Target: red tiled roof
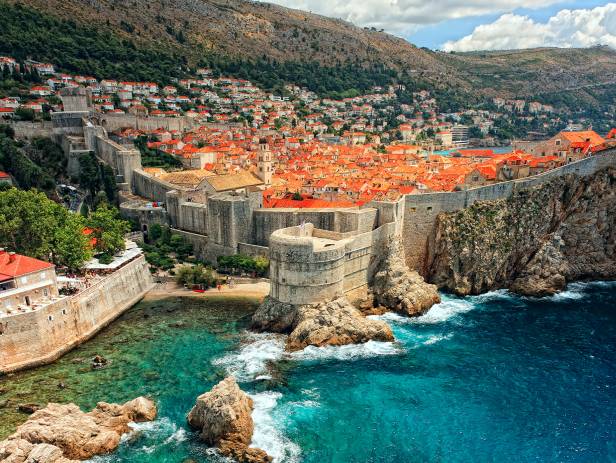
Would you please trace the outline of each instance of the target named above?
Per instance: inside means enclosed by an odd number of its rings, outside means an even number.
[[[0,281],[6,281],[20,276],[54,267],[53,264],[30,257],[17,254],[12,255],[5,251],[0,251]]]

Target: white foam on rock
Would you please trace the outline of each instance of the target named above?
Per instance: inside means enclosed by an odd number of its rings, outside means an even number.
[[[267,391],[262,393],[250,394],[254,404],[252,415],[254,423],[254,430],[252,438],[251,447],[257,447],[267,452],[273,459],[274,463],[294,463],[299,461],[301,454],[301,450],[299,446],[286,437],[279,428],[279,423],[276,423],[272,413],[282,395],[280,392]]]
[[[371,340],[365,343],[337,346],[325,346],[319,347],[313,346],[309,346],[300,351],[287,354],[291,359],[298,360],[326,360],[330,359],[343,360],[348,360],[386,355],[396,355],[402,352],[401,348],[397,343],[389,342],[373,341]]]
[[[284,336],[265,333],[247,333],[245,334],[246,342],[238,351],[231,352],[218,359],[212,361],[213,365],[224,367],[228,374],[235,376],[240,381],[251,381],[257,378],[261,379],[265,379],[269,376],[267,369],[268,363],[282,359],[285,353],[284,346]]]

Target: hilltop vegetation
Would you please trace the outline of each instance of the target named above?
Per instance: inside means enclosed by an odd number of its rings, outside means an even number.
[[[338,98],[365,92],[373,86],[400,83],[406,87],[405,93],[420,89],[430,89],[446,110],[455,110],[461,100],[472,103],[498,96],[509,98],[531,98],[568,107],[574,101],[581,111],[611,111],[609,98],[616,90],[616,51],[606,47],[587,49],[545,49],[497,52],[459,53],[442,53],[416,47],[404,40],[373,29],[360,28],[343,21],[266,3],[241,0],[71,0],[0,0],[0,16],[3,20],[0,30],[0,52],[55,63],[64,69],[93,75],[97,77],[165,82],[199,66],[209,66],[215,73],[245,78],[280,94],[285,83],[303,85],[323,96]]]

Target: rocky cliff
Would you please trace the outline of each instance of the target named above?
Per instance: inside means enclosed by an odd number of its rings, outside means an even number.
[[[4,441],[0,442],[0,461],[10,463],[69,463],[90,458],[96,455],[109,453],[119,445],[122,434],[130,431],[129,422],[153,421],[157,412],[155,404],[148,399],[140,397],[122,405],[101,402],[90,413],[85,413],[73,404],[66,405],[51,403],[44,408],[33,413],[27,421],[18,428],[16,432]]]
[[[263,450],[249,447],[253,435],[254,425],[251,414],[253,409],[253,401],[247,394],[240,389],[233,377],[228,377],[213,387],[211,391],[205,393],[198,397],[195,405],[189,413],[187,419],[189,424],[192,428],[200,430],[200,437],[209,445],[217,447],[224,456],[231,457],[241,463],[264,463],[272,460]]]
[[[400,237],[396,237],[389,243],[384,260],[375,276],[372,288],[375,307],[380,306],[407,316],[417,316],[423,314],[435,304],[441,302],[436,286],[425,282],[423,278],[415,271],[411,271],[405,263],[404,252]]]
[[[515,192],[509,199],[479,202],[461,211],[440,214],[430,241],[428,260],[428,280],[443,288],[461,295],[476,294],[499,288],[508,288],[520,294],[539,296],[549,295],[562,290],[569,281],[591,279],[615,279],[616,272],[616,168],[607,168],[587,177],[582,177],[571,174],[556,178],[532,189]]]

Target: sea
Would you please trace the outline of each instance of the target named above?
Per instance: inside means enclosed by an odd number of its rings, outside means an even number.
[[[0,378],[0,437],[6,437],[26,416],[15,411],[18,403],[74,402],[88,410],[99,401],[122,402],[143,394],[151,397],[159,404],[159,416],[154,422],[134,425],[136,431],[124,437],[116,453],[91,460],[96,463],[129,462],[222,462],[226,460],[204,445],[186,425],[186,416],[197,396],[231,373],[255,401],[253,445],[266,450],[277,463],[460,462],[616,462],[616,282],[575,283],[557,296],[537,299],[520,297],[503,290],[465,298],[448,295],[423,316],[410,319],[392,313],[377,317],[391,324],[396,342],[306,349],[295,353],[285,353],[281,336],[247,332],[254,302],[246,300],[179,298],[141,302],[93,339],[49,366]],[[98,353],[109,360],[108,367],[93,371],[89,360]]]

